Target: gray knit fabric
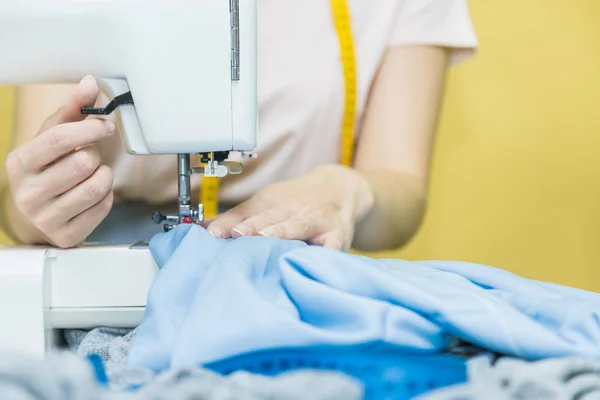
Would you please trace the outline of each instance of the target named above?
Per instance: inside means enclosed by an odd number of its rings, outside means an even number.
[[[48,355],[46,359],[42,361],[20,355],[6,354],[0,356],[0,399],[5,400],[171,400],[258,400],[287,399],[291,400],[310,399],[332,400],[343,399],[355,400],[362,399],[362,386],[345,375],[312,371],[300,371],[271,378],[253,375],[243,372],[224,377],[203,369],[173,371],[155,376],[147,371],[134,371],[116,368],[112,372],[113,377],[123,374],[117,384],[106,387],[98,384],[90,362],[68,351]],[[141,389],[133,390],[124,390],[131,383],[144,384]]]
[[[491,357],[482,356],[470,360],[468,364],[468,379],[466,383],[433,391],[420,396],[417,400],[600,400],[600,361],[577,358],[562,358],[550,359],[534,362],[528,362],[511,358],[501,358],[494,364]]]
[[[0,358],[0,398],[4,400],[73,400],[78,399],[100,400],[105,390],[97,384],[94,372],[90,364],[68,352],[49,354],[42,363],[37,359],[15,354],[3,354]]]

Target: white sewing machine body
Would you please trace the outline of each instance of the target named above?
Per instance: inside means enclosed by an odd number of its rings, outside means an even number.
[[[49,350],[61,345],[61,336],[57,334],[64,329],[90,329],[101,326],[133,328],[139,324],[143,317],[148,291],[159,268],[146,246],[100,246],[90,245],[75,249],[64,250],[46,247],[6,247],[0,249],[0,316],[3,328],[0,332],[0,351],[8,350],[28,353],[37,356],[42,356]]]
[[[173,0],[165,2],[138,0],[21,0],[0,2],[0,84],[18,85],[40,83],[75,83],[86,75],[94,75],[110,100],[131,90],[135,106],[123,106],[117,109],[117,120],[125,146],[133,154],[169,154],[223,151],[250,151],[256,146],[256,64],[256,0]]]
[[[257,41],[256,0],[171,0],[167,2],[139,0],[20,0],[0,2],[0,85],[15,85],[50,83],[76,83],[87,75],[93,75],[110,100],[129,93],[130,101],[119,105],[114,111],[124,145],[130,154],[174,154],[174,169],[179,185],[179,215],[174,217],[159,216],[170,222],[188,223],[202,221],[202,204],[195,211],[190,203],[190,176],[193,172],[217,177],[225,170],[234,173],[212,152],[249,151],[255,149],[257,133]],[[42,355],[56,344],[56,329],[91,328],[98,326],[135,327],[142,318],[149,287],[158,269],[147,248],[124,246],[91,246],[65,250],[36,247],[0,248],[0,348]],[[190,167],[189,156],[196,153],[210,154],[208,165],[197,172]]]

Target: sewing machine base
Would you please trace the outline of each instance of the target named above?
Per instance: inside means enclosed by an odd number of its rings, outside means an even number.
[[[4,328],[0,331],[0,350],[30,354],[43,357],[46,352],[60,345],[62,338],[57,333],[63,329],[90,329],[100,326],[133,328],[139,324],[143,316],[148,292],[158,268],[146,245],[102,246],[88,245],[81,248],[66,250],[42,247],[12,247],[0,248],[0,319]]]

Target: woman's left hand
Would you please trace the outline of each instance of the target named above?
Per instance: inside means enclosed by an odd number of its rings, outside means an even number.
[[[290,181],[275,184],[265,188],[243,203],[228,211],[203,223],[211,234],[223,238],[260,235],[300,241],[345,251],[349,249],[353,241],[355,225],[369,213],[374,204],[374,196],[369,183],[359,172],[339,165],[323,165],[303,176]]]

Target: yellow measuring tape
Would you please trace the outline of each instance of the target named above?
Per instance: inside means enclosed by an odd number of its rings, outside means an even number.
[[[220,183],[219,178],[213,177],[206,177],[202,175],[200,191],[200,202],[204,207],[204,217],[209,218],[217,215],[218,211],[219,199],[219,185]]]
[[[354,43],[351,26],[351,19],[350,12],[347,0],[330,0],[336,29],[338,36],[341,52],[345,86],[345,105],[341,131],[341,163],[346,166],[352,166],[353,162],[355,121],[357,102],[357,90],[356,65]]]
[[[351,17],[347,0],[330,0],[333,18],[340,46],[345,86],[345,94],[344,111],[341,128],[340,159],[341,165],[352,166],[354,149],[354,137],[357,101],[357,90],[356,65],[354,43],[351,25]],[[200,201],[204,206],[204,212],[205,218],[210,218],[218,214],[219,187],[219,178],[202,176],[200,191]]]

